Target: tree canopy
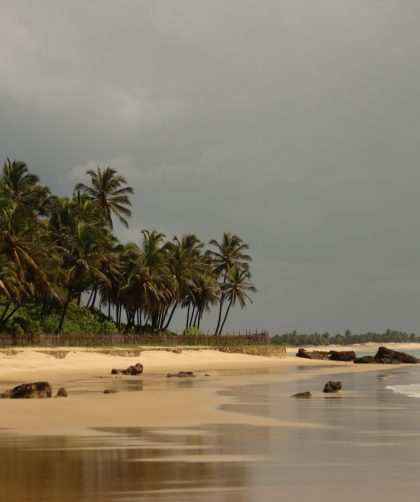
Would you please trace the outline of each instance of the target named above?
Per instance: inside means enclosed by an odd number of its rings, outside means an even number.
[[[80,310],[85,330],[96,332],[122,331],[126,332],[163,331],[170,328],[176,309],[183,309],[185,316],[185,329],[199,332],[203,315],[214,307],[218,314],[214,334],[221,334],[230,311],[236,304],[243,308],[256,290],[251,281],[250,267],[251,257],[247,254],[248,246],[236,234],[225,232],[220,241],[212,239],[207,246],[193,232],[171,238],[156,230],[139,229],[137,242],[122,243],[114,236],[114,219],[127,227],[131,213],[133,189],[127,185],[127,180],[111,167],[87,171],[88,183],[77,183],[70,197],[55,197],[24,162],[6,159],[0,177],[0,330],[14,333],[71,332],[75,330],[75,311]]]

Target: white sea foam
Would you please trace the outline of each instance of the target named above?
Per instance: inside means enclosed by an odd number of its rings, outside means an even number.
[[[402,394],[411,397],[420,398],[420,384],[416,383],[416,384],[399,385],[387,386],[386,388],[391,390],[395,392],[396,393]]]

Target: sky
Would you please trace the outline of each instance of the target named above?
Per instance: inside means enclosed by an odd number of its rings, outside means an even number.
[[[76,182],[87,181],[85,170],[110,165],[123,174],[135,191],[130,228],[116,227],[120,240],[140,242],[141,228],[162,230],[169,238],[193,231],[205,242],[228,231],[236,233],[251,247],[253,281],[258,289],[253,304],[242,310],[236,306],[226,324],[228,331],[267,329],[273,334],[296,330],[302,332],[359,332],[397,329],[420,333],[420,35],[420,3],[416,0],[87,0],[0,0],[0,162],[9,157],[22,160],[57,194],[70,195]],[[204,319],[204,329],[213,329],[213,316]],[[177,327],[183,326],[183,314],[176,318]]]

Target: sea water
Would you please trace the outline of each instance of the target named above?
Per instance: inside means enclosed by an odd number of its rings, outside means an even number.
[[[398,394],[401,394],[413,398],[420,398],[420,372],[418,367],[413,366],[413,370],[406,373],[402,379],[403,381],[390,385],[386,386],[386,389],[390,390]],[[410,350],[405,352],[410,354],[420,359],[420,350]]]

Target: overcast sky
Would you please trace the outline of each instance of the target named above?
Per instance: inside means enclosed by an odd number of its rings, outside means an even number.
[[[420,332],[420,2],[416,0],[117,0],[11,0],[0,0],[0,155],[24,160],[57,193],[70,194],[76,182],[84,179],[86,168],[110,165],[126,176],[135,193],[129,231],[118,228],[120,239],[140,242],[140,228],[157,229],[169,235],[195,232],[202,240],[219,239],[225,230],[237,233],[248,243],[254,260],[252,272],[258,291],[253,306],[233,311],[226,329],[269,329],[272,334],[293,330],[339,332],[396,329]],[[204,327],[212,328],[211,318]]]

